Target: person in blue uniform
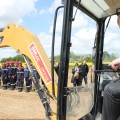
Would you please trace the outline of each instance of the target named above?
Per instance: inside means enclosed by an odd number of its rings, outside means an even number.
[[[17,79],[17,70],[19,63],[18,62],[14,62],[14,68],[13,66],[14,70],[14,78],[15,86],[19,85],[18,84]]]
[[[15,72],[14,69],[14,64],[11,60],[9,63],[8,72],[8,78],[10,81],[11,90],[14,90],[15,86],[14,73]]]
[[[1,76],[1,65],[0,67],[0,78]]]
[[[24,69],[24,78],[26,82],[26,92],[30,92],[32,85],[32,80],[31,79],[30,72],[27,65],[26,65]]]
[[[40,76],[35,67],[32,67],[33,71],[34,74],[36,79],[39,80],[40,78]]]
[[[2,78],[3,88],[4,90],[7,89],[7,81],[8,73],[8,69],[6,67],[5,63],[2,64],[1,74]]]
[[[7,76],[7,88],[10,88],[11,87],[10,80]],[[7,61],[5,62],[6,68],[7,70],[9,66],[9,61]]]
[[[22,67],[22,63],[20,63],[17,69],[17,74],[18,88],[18,92],[22,92],[23,88],[24,78],[24,68]]]

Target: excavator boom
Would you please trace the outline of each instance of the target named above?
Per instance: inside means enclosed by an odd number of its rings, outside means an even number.
[[[0,38],[0,47],[5,47],[9,46],[13,48],[15,51],[20,52],[20,53],[25,55],[30,58],[34,66],[35,66],[43,81],[52,96],[52,87],[51,70],[51,64],[49,59],[44,49],[37,36],[31,32],[25,29],[24,27],[15,25],[16,24],[9,24],[8,26],[3,29],[1,29]],[[55,88],[55,95],[57,95],[57,86],[58,85],[54,84]],[[57,80],[57,76],[55,72],[55,80]]]

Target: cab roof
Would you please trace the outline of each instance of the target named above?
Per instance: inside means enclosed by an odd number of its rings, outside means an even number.
[[[99,19],[102,18],[115,14],[116,14],[116,9],[120,8],[120,0],[76,0],[78,4],[80,1],[80,5],[92,14],[97,18]]]

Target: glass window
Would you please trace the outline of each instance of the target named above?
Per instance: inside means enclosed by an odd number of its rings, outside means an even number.
[[[110,62],[116,58],[120,57],[120,29],[117,24],[117,16],[115,15],[113,16],[112,16],[108,27],[105,34],[104,43],[104,47],[103,54],[104,52],[103,57],[103,62]],[[106,25],[108,20],[108,18],[106,21]]]

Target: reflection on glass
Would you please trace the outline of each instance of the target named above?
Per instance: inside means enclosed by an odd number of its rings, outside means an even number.
[[[78,119],[82,117],[91,111],[91,108],[92,110],[94,100],[93,99],[93,93],[94,87],[93,82],[92,84],[90,80],[87,87],[85,85],[84,87],[78,86],[74,87],[69,89],[69,92],[67,98],[67,120],[73,120]]]

